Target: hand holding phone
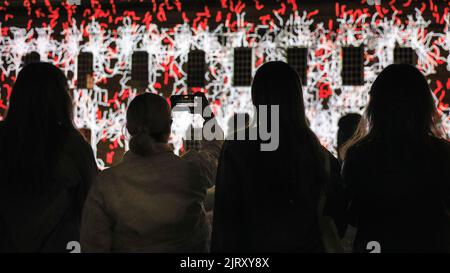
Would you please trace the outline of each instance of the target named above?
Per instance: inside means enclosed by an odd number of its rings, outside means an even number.
[[[204,93],[198,92],[193,94],[187,95],[171,95],[170,99],[172,107],[172,111],[187,111],[193,114],[200,114],[206,121],[214,117],[213,113],[209,107],[209,102]]]
[[[222,140],[224,135],[222,129],[219,125],[213,113],[209,102],[204,93],[198,92],[191,95],[173,95],[170,99],[173,113],[183,111],[190,113],[192,116],[192,124],[193,128],[198,128],[202,127],[204,129],[210,130],[210,136],[211,134],[218,140]],[[201,118],[204,121],[200,121]],[[205,133],[203,130],[202,133]]]

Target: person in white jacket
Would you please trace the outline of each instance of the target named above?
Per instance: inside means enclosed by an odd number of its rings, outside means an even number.
[[[221,140],[204,141],[201,151],[191,151],[181,158],[174,154],[168,143],[171,124],[171,108],[163,98],[154,94],[146,93],[136,97],[131,103],[127,112],[127,128],[131,136],[130,149],[124,156],[121,162],[101,173],[94,183],[86,201],[82,217],[81,246],[83,252],[208,252],[210,237],[210,224],[206,219],[204,205],[207,189],[214,184],[217,162],[221,147]]]

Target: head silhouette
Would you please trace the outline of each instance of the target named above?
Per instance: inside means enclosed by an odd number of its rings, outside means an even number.
[[[432,134],[435,127],[436,107],[430,88],[424,76],[418,69],[413,66],[405,64],[394,64],[388,66],[381,72],[372,85],[370,92],[370,100],[366,110],[366,115],[369,128],[369,136],[377,138],[381,138],[386,140],[413,139],[417,140],[426,138],[428,135]]]
[[[75,130],[72,120],[73,111],[71,98],[68,92],[68,84],[67,79],[62,71],[53,65],[48,63],[39,62],[27,65],[20,71],[12,91],[10,102],[1,136],[0,152],[6,160],[0,171],[5,179],[1,179],[6,183],[29,184],[23,186],[32,186],[35,190],[45,188],[44,184],[50,182],[48,178],[54,167],[58,151],[65,139],[65,134],[70,130]]]
[[[138,95],[130,104],[127,111],[127,129],[131,136],[130,143],[129,143],[131,151],[142,156],[150,155],[153,151],[153,143],[167,143],[171,129],[171,110],[169,105],[164,98],[155,94],[145,93],[144,94]]]
[[[274,61],[263,64],[256,72],[251,88],[251,92],[253,104],[257,107],[260,105],[279,105],[280,127],[282,132],[290,128],[294,128],[304,132],[309,130],[306,120],[303,98],[301,81],[296,71],[289,64],[279,61]]]
[[[11,94],[10,106],[5,120],[5,124],[19,123],[31,125],[41,123],[45,123],[51,125],[60,124],[67,126],[72,127],[72,117],[73,113],[71,97],[68,92],[68,82],[66,77],[62,71],[50,63],[39,62],[30,64],[24,67],[19,73]]]

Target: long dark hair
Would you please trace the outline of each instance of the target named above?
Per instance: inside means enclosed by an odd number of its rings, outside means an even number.
[[[19,73],[11,94],[10,104],[1,131],[0,154],[2,158],[2,164],[0,164],[1,182],[1,186],[19,186],[24,189],[35,191],[47,190],[52,184],[52,172],[57,160],[58,152],[64,142],[66,133],[70,130],[75,130],[72,120],[73,111],[71,98],[68,92],[68,84],[67,79],[63,72],[52,64],[40,62],[27,65]]]
[[[418,69],[411,65],[403,64],[392,64],[385,68],[378,76],[372,85],[370,91],[370,100],[367,106],[364,116],[359,123],[357,131],[350,141],[345,144],[343,148],[344,156],[349,147],[368,141],[376,141],[384,144],[387,149],[421,143],[426,143],[430,136],[436,136],[437,129],[436,124],[438,117],[434,99],[428,84],[424,76]]]
[[[305,198],[317,197],[316,194],[310,194],[310,190],[320,188],[315,178],[323,178],[324,172],[324,151],[316,136],[309,127],[306,119],[301,80],[298,74],[292,67],[282,61],[266,62],[256,72],[252,85],[251,90],[253,104],[258,108],[261,105],[279,105],[279,130],[280,142],[277,152],[283,160],[282,164],[286,170],[285,174],[290,176],[295,183],[301,181],[302,192]],[[309,181],[317,184],[314,185],[305,185]],[[310,179],[300,179],[300,177],[308,177],[309,175]],[[309,200],[314,202],[317,200]]]
[[[129,145],[131,151],[142,156],[150,155],[154,149],[153,144],[157,142],[160,143],[167,143],[170,134],[171,126],[171,110],[169,104],[162,97],[155,94],[145,93],[135,97],[130,104],[127,111],[127,129],[131,136]]]

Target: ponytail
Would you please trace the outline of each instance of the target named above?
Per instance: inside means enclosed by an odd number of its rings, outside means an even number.
[[[154,150],[153,145],[155,141],[146,131],[147,130],[142,130],[137,134],[131,137],[129,144],[130,150],[135,153],[142,156],[147,156],[151,154]]]

